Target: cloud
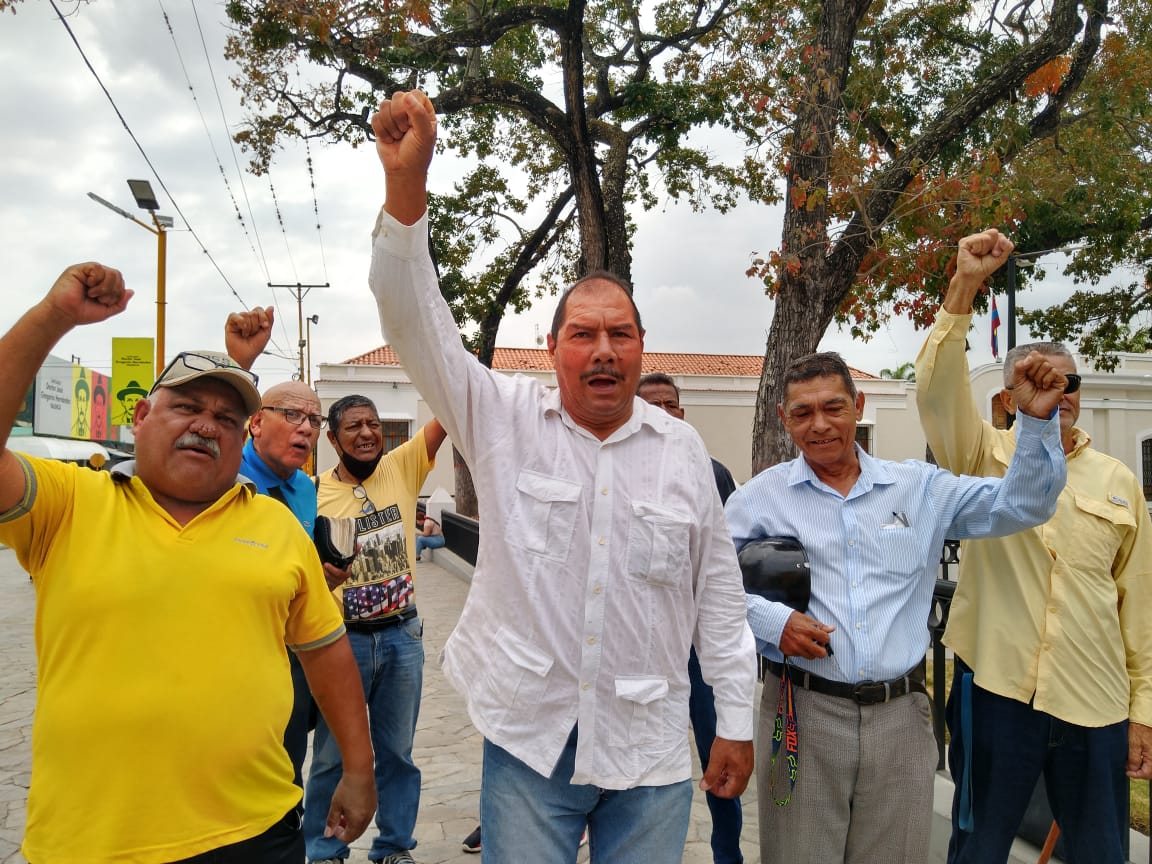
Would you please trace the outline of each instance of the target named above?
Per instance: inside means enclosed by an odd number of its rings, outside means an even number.
[[[77,5],[68,22],[181,211],[176,212],[47,3],[21,3],[16,14],[0,16],[0,92],[0,251],[6,285],[0,328],[6,329],[45,293],[61,270],[73,261],[98,260],[121,269],[137,295],[128,312],[111,322],[71,332],[54,351],[58,356],[76,355],[95,370],[109,372],[112,336],[150,336],[155,331],[156,241],[150,233],[92,202],[85,193],[94,192],[147,221],[128,193],[126,178],[148,178],[161,198],[161,212],[176,217],[177,227],[168,237],[166,355],[186,347],[220,347],[224,317],[243,303],[277,306],[276,346],[286,359],[262,358],[256,367],[265,384],[287,379],[297,366],[297,308],[290,290],[269,288],[267,283],[329,283],[306,293],[302,313],[321,317],[312,331],[312,363],[343,360],[382,344],[374,304],[366,288],[371,228],[383,197],[383,176],[371,146],[312,144],[321,229],[319,237],[302,147],[287,147],[271,169],[285,229],[277,221],[267,180],[247,175],[240,181],[228,137],[243,120],[238,98],[227,83],[231,70],[222,58],[225,29],[220,3],[197,5],[211,63],[205,57],[190,3],[165,5],[204,119],[198,113],[159,7],[117,0]],[[672,205],[636,216],[634,280],[651,350],[762,354],[773,308],[758,282],[743,275],[753,252],[765,253],[780,242],[780,210],[746,205],[724,215]],[[853,365],[872,371],[914,358],[922,338],[899,322],[866,345],[831,332],[823,345],[841,350]],[[499,344],[530,347],[549,324],[554,302],[546,298],[535,309],[504,322]],[[432,181],[446,189],[459,170],[439,162]],[[236,205],[229,199],[212,145],[225,169]],[[206,247],[211,259],[184,228],[184,218]],[[224,102],[225,125],[212,84],[212,74]],[[988,355],[986,330],[972,339]],[[249,229],[246,237],[235,212],[238,206]]]

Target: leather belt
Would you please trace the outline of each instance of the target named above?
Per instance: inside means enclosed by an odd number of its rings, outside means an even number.
[[[417,608],[413,606],[399,613],[390,616],[372,619],[364,619],[352,621],[345,621],[346,630],[354,632],[374,632],[401,624],[418,616]]]
[[[792,665],[786,666],[788,676],[795,685],[814,692],[835,697],[850,699],[860,705],[881,704],[912,693],[927,693],[925,681],[925,662],[923,661],[903,676],[886,681],[869,681],[850,683],[833,681]],[[774,676],[783,677],[785,670],[784,664],[765,658],[767,668]]]

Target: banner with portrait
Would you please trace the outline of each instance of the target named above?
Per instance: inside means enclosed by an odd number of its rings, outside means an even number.
[[[111,384],[108,396],[110,425],[131,425],[136,403],[147,395],[154,381],[154,339],[145,337],[113,337],[112,342],[113,359]]]

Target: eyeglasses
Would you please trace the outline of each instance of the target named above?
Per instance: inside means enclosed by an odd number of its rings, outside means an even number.
[[[259,383],[259,378],[257,374],[241,366],[225,355],[215,357],[193,352],[182,352],[176,355],[157,379],[159,381],[164,379],[168,372],[172,370],[178,363],[182,363],[187,368],[196,371],[210,371],[217,368],[227,369],[248,378],[257,387]]]
[[[281,414],[286,421],[291,425],[300,426],[306,419],[313,430],[318,430],[322,428],[327,420],[322,415],[309,413],[296,409],[273,406],[262,406],[261,410],[272,411]]]
[[[180,364],[184,369],[198,372],[219,369],[226,369],[247,378],[255,388],[259,386],[259,378],[257,374],[242,367],[225,354],[215,357],[193,352],[179,352],[165,367],[149,392],[149,397],[163,384],[171,372]]]
[[[378,511],[374,504],[370,499],[363,485],[358,484],[352,490],[355,497],[364,501],[364,503],[361,508],[361,512],[365,515],[371,515]]]

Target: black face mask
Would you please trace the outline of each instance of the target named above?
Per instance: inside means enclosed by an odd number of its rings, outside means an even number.
[[[345,471],[357,480],[361,482],[365,481],[373,474],[384,454],[382,449],[373,459],[365,460],[357,459],[345,452],[341,451],[341,464]]]

